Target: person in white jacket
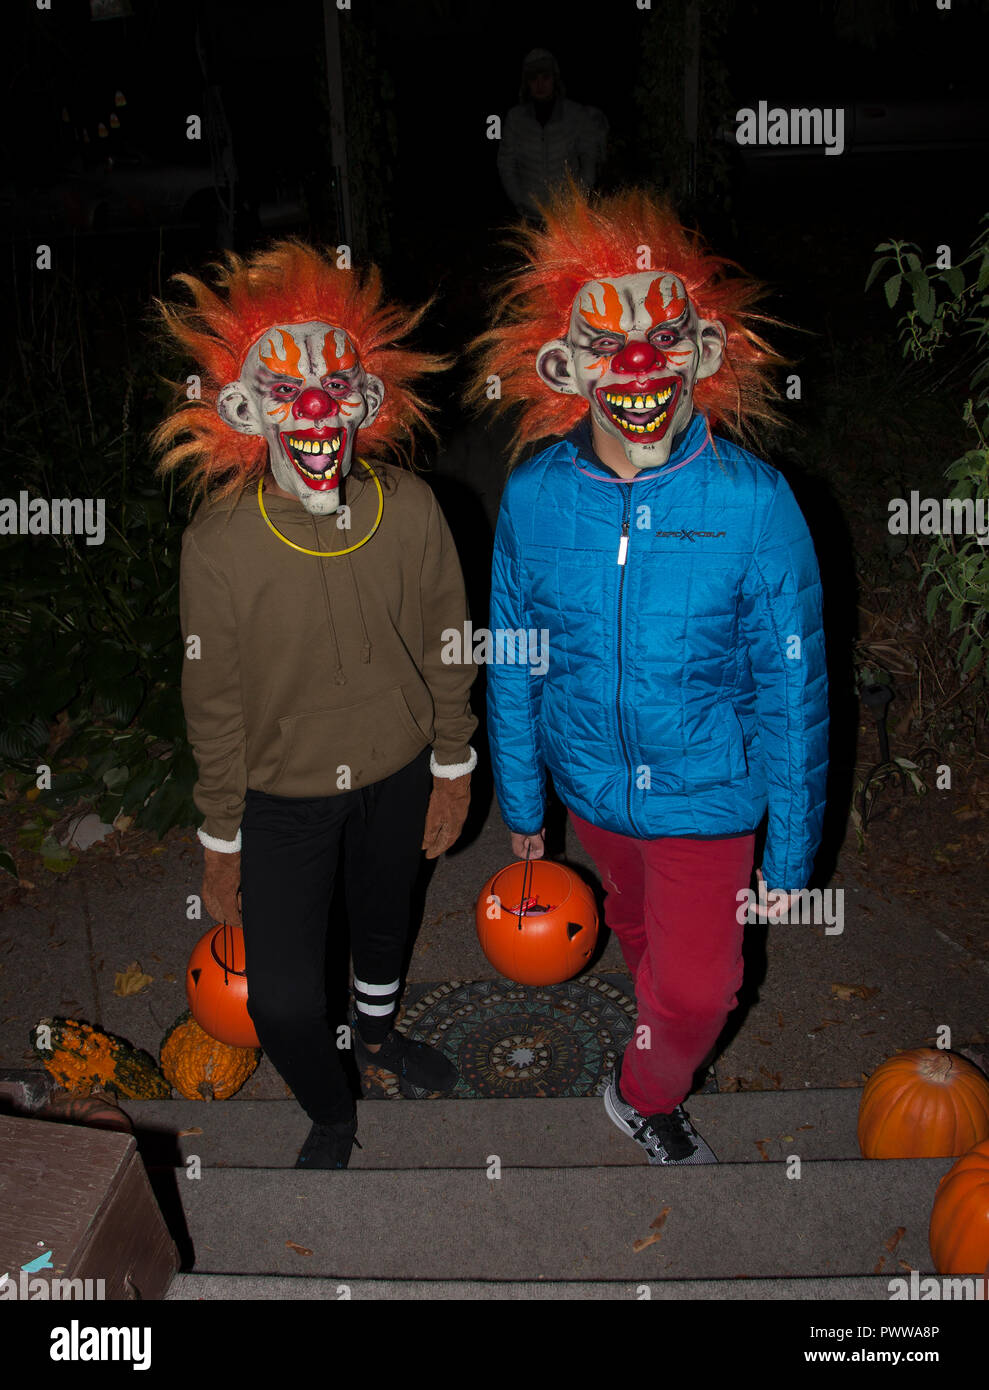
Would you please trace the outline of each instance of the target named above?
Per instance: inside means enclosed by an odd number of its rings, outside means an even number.
[[[538,205],[570,176],[586,191],[595,187],[605,153],[607,121],[602,112],[567,99],[556,59],[548,50],[534,49],[524,58],[520,103],[507,112],[497,162],[503,190],[521,216],[536,219],[539,215]]]

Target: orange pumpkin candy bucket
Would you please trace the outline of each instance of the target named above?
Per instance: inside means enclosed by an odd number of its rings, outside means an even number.
[[[242,928],[223,924],[208,930],[193,948],[186,971],[186,988],[188,1003],[194,1019],[205,1032],[218,1041],[234,1047],[259,1048],[260,1042],[247,1009],[246,958]]]
[[[505,978],[527,985],[550,985],[567,981],[585,969],[597,942],[598,914],[591,888],[575,873],[563,865],[542,859],[516,862],[496,873],[485,885],[477,901],[475,915],[478,938],[487,959]]]

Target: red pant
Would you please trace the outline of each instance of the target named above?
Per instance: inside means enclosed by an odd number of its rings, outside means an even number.
[[[636,1031],[623,1057],[620,1093],[643,1115],[672,1111],[688,1095],[693,1075],[710,1052],[735,1002],[743,976],[742,941],[745,926],[737,922],[738,892],[749,887],[754,855],[754,834],[724,839],[661,838],[642,841],[595,827],[571,813],[570,818],[581,843],[593,859],[606,890],[606,922],[617,937],[635,985],[638,1014]]]

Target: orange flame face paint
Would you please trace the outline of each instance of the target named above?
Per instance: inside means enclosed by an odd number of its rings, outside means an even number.
[[[349,339],[344,333],[337,330],[333,330],[325,335],[323,347],[323,352],[327,373],[348,370],[354,367],[357,363],[357,356]]]
[[[645,296],[644,305],[654,324],[661,322],[679,319],[688,307],[686,299],[672,292],[667,296],[663,290],[664,281],[671,292],[677,283],[669,274],[653,280]]]
[[[258,350],[258,359],[263,365],[276,374],[301,378],[302,374],[300,370],[301,351],[291,334],[286,329],[275,329]],[[279,355],[279,344],[284,355]]]
[[[597,297],[593,294],[590,286],[584,288],[579,297],[577,307],[579,312],[591,326],[604,330],[620,331],[623,312],[622,301],[614,285],[605,281],[600,287],[603,303],[600,309],[596,308]]]

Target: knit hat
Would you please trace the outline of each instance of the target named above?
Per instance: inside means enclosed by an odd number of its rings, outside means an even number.
[[[543,72],[551,73],[554,77],[559,77],[559,68],[556,60],[552,53],[544,49],[533,49],[525,56],[522,73],[524,78]]]

